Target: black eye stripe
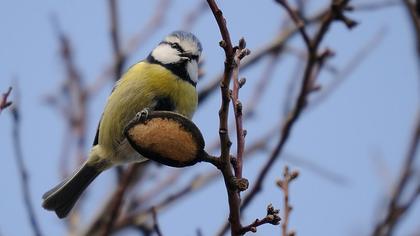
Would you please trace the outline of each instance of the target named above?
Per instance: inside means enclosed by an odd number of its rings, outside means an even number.
[[[180,52],[182,52],[180,53],[184,52],[183,48],[177,43],[171,43],[171,47],[176,49]]]
[[[164,41],[159,44],[166,44],[170,46],[178,51],[182,54],[183,53],[185,53],[185,50],[176,42],[172,42]],[[194,55],[188,54],[187,58],[188,56],[190,59],[198,61],[199,60],[199,56],[198,55]]]
[[[162,44],[166,44],[171,46],[172,48],[176,49],[180,52],[182,53],[186,51],[177,43],[175,42],[168,42],[164,41],[166,42],[162,42]]]

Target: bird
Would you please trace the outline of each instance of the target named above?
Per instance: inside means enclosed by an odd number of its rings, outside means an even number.
[[[54,211],[59,218],[63,218],[67,216],[83,192],[94,179],[102,172],[114,166],[127,163],[142,162],[148,160],[133,149],[124,135],[124,129],[129,121],[139,112],[145,109],[152,111],[172,111],[191,119],[197,107],[198,101],[196,86],[198,79],[198,65],[202,51],[202,45],[196,36],[190,32],[180,31],[174,31],[165,37],[149,54],[145,59],[131,66],[116,83],[107,101],[88,157],[84,164],[70,176],[42,196],[43,200],[42,205],[46,210]]]

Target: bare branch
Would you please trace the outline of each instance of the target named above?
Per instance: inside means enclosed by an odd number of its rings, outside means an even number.
[[[157,215],[157,211],[153,206],[152,210],[153,220],[153,226],[154,230],[158,236],[163,236],[163,235],[161,231],[158,223]]]
[[[308,33],[306,31],[305,27],[304,22],[300,17],[297,12],[298,11],[293,10],[288,3],[287,0],[276,0],[276,2],[277,2],[284,7],[291,17],[293,21],[296,25],[305,43],[305,44],[308,48],[309,51],[311,46],[312,41],[311,43]]]
[[[411,19],[412,26],[416,36],[416,45],[418,57],[420,57],[420,18],[417,13],[416,6],[409,0],[403,0],[404,5],[406,8],[409,15]],[[418,64],[419,66],[420,68],[420,59]]]
[[[284,195],[283,206],[284,204],[284,216],[282,226],[282,236],[287,236],[294,235],[294,233],[290,232],[289,233],[288,226],[290,214],[292,210],[292,206],[290,204],[289,200],[289,196],[290,192],[289,191],[289,187],[290,183],[298,177],[299,173],[300,172],[294,171],[289,171],[289,170],[288,166],[285,166],[283,174],[283,179],[281,179],[277,180],[277,184],[279,188],[283,191]]]
[[[8,98],[12,90],[12,87],[9,87],[7,91],[8,92],[3,93],[0,99],[0,115],[2,111],[3,110],[13,104],[12,103],[11,101],[8,101]]]
[[[29,183],[29,179],[28,172],[25,166],[24,162],[23,151],[21,141],[20,132],[21,134],[20,127],[21,127],[20,123],[21,119],[18,102],[19,98],[17,97],[19,94],[17,91],[15,94],[15,101],[14,105],[11,110],[11,112],[13,119],[13,144],[15,152],[15,159],[17,164],[22,190],[23,199],[25,208],[26,209],[31,226],[34,235],[38,236],[42,235],[41,231],[34,209],[33,205],[31,201],[31,195]],[[10,94],[11,87],[8,92]]]
[[[279,210],[274,208],[271,203],[267,207],[267,213],[266,217],[260,220],[261,219],[256,219],[254,222],[247,226],[245,226],[241,229],[241,233],[244,234],[248,232],[253,232],[253,233],[257,232],[257,227],[258,227],[265,224],[279,225],[281,219],[279,215]]]
[[[235,53],[234,60],[234,66],[232,74],[233,80],[232,100],[232,104],[234,112],[236,128],[237,140],[237,148],[236,165],[234,166],[235,170],[235,178],[242,179],[242,173],[243,157],[245,145],[245,138],[246,132],[243,128],[243,109],[242,104],[239,99],[239,91],[241,87],[245,84],[245,78],[239,79],[239,71],[240,63],[243,58],[251,52],[245,48],[246,46],[245,40],[242,38],[239,43],[239,46]]]
[[[110,31],[113,50],[114,58],[114,68],[115,80],[119,79],[122,73],[123,67],[124,62],[126,58],[124,54],[121,49],[120,40],[119,24],[118,9],[118,5],[116,0],[109,0],[108,3],[109,3],[110,17]]]

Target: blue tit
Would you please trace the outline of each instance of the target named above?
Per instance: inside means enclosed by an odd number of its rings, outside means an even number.
[[[198,63],[202,50],[201,42],[190,32],[175,31],[167,36],[152,51],[146,59],[130,67],[117,83],[108,99],[101,118],[93,145],[86,161],[74,174],[43,195],[43,207],[56,213],[59,218],[66,217],[82,193],[95,178],[103,171],[120,164],[145,161],[146,158],[137,153],[130,145],[123,134],[124,128],[137,113],[145,109],[177,112],[191,119],[197,105],[198,98],[196,90],[196,86],[198,79]]]

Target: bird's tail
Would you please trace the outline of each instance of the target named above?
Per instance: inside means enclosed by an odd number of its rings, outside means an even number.
[[[88,186],[102,171],[101,169],[86,162],[85,162],[82,167],[71,176],[66,179],[55,187],[47,192],[42,196],[43,200],[43,204],[42,205],[45,209],[55,211],[55,212],[59,218],[64,218],[69,212],[73,207],[79,198],[82,193]]]

